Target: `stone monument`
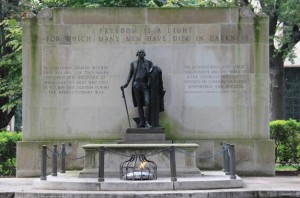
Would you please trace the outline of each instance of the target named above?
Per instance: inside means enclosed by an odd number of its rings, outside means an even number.
[[[268,18],[256,16],[244,6],[243,8],[184,8],[176,9],[134,8],[69,8],[43,9],[36,17],[24,19],[23,36],[23,140],[17,143],[17,177],[40,176],[40,150],[42,145],[48,145],[66,143],[69,158],[85,156],[81,145],[105,143],[116,143],[124,139],[128,124],[128,120],[120,87],[126,79],[130,63],[134,60],[136,52],[140,49],[144,49],[148,58],[163,71],[164,88],[168,91],[165,97],[164,112],[160,113],[159,123],[163,126],[166,139],[178,143],[198,143],[197,155],[212,155],[219,152],[221,141],[236,145],[237,173],[247,175],[274,175],[274,141],[270,139],[268,108],[269,104],[268,33]],[[197,160],[197,166],[202,169],[220,169],[223,160],[218,156],[210,158]],[[133,106],[131,97],[127,97],[129,119],[138,117],[137,109]],[[82,159],[75,161],[67,161],[67,169],[81,169],[84,163]],[[126,96],[131,96],[131,89],[124,89]]]

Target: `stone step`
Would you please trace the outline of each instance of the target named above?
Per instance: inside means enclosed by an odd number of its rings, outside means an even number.
[[[15,198],[96,198],[100,197],[107,198],[143,198],[147,197],[164,198],[204,198],[211,197],[220,198],[224,197],[229,198],[254,198],[263,197],[265,198],[270,197],[274,197],[272,193],[261,192],[257,191],[238,191],[224,190],[222,191],[167,191],[153,192],[149,191],[139,192],[141,191],[135,192],[108,192],[104,191],[94,192],[81,192],[77,191],[69,192],[27,192],[21,192],[15,193]],[[280,192],[276,195],[282,195],[289,194],[286,192],[280,193]],[[290,193],[291,195],[295,195],[295,193]]]
[[[171,178],[163,177],[156,180],[122,180],[118,178],[105,178],[104,182],[98,182],[98,178],[79,178],[78,173],[74,174],[64,174],[58,173],[58,176],[47,176],[47,180],[43,180],[37,179],[33,182],[33,188],[41,190],[53,190],[76,191],[161,191],[184,190],[197,190],[220,189],[243,188],[243,183],[241,178],[237,176],[237,179],[230,179],[230,176],[226,175],[220,171],[216,171],[203,174],[197,177],[178,177],[176,182],[171,181]]]

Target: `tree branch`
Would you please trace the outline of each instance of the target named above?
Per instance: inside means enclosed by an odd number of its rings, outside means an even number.
[[[300,27],[299,27],[295,24],[294,23],[292,30],[293,33],[292,34],[293,39],[295,44],[297,44],[300,40]]]
[[[260,5],[263,11],[264,9],[265,11],[266,6],[265,8],[264,0],[259,0]]]
[[[298,26],[294,24],[292,28],[292,32],[287,36],[290,38],[289,41],[284,43],[280,48],[280,52],[283,56],[284,55],[292,49],[300,40],[300,31]]]
[[[16,106],[14,106],[10,111],[8,114],[8,119],[10,122],[11,118],[15,115]]]

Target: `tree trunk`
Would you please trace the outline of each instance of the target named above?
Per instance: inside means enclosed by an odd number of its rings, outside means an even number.
[[[278,16],[277,16],[275,11],[269,13],[269,34],[270,36],[269,55],[270,89],[270,121],[274,120],[283,119],[284,119],[285,115],[285,104],[284,100],[285,86],[285,80],[284,63],[283,54],[281,53],[276,53],[276,48],[275,48],[273,35],[275,35],[277,27],[278,20]]]
[[[0,111],[0,129],[5,129],[5,128],[9,123],[12,117],[14,116],[16,107],[12,108],[9,112],[5,111]]]
[[[270,51],[270,81],[270,121],[275,120],[280,120],[285,118],[285,100],[284,96],[285,90],[285,81],[284,62],[282,56],[278,55],[274,56],[272,52]]]

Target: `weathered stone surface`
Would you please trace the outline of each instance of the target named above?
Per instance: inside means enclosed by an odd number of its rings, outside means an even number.
[[[221,172],[206,172],[206,174],[199,177],[187,177],[189,178],[178,177],[178,181],[172,182],[170,178],[164,177],[160,177],[156,180],[145,180],[141,181],[137,180],[133,181],[123,180],[118,179],[120,178],[105,178],[104,182],[97,182],[97,178],[79,178],[74,172],[73,175],[67,174],[60,174],[56,177],[48,176],[46,181],[37,180],[33,181],[33,185],[34,189],[38,190],[42,189],[47,190],[78,191],[82,192],[90,191],[90,193],[95,193],[101,191],[111,192],[115,192],[138,191],[140,195],[140,193],[148,192],[149,194],[156,191],[158,195],[158,193],[165,191],[182,192],[190,190],[196,190],[225,189],[233,189],[237,190],[243,186],[243,182],[241,178],[237,176],[237,179],[233,180],[228,177]]]
[[[161,114],[161,124],[165,129],[166,139],[180,141],[192,140],[197,141],[209,140],[208,147],[215,148],[215,142],[225,140],[239,140],[249,142],[244,147],[242,143],[236,153],[250,153],[253,157],[237,166],[238,171],[249,166],[254,175],[257,169],[266,166],[266,174],[274,173],[271,159],[262,160],[264,155],[259,152],[260,147],[254,141],[269,141],[268,114],[268,20],[264,18],[254,17],[244,9],[232,8],[223,9],[217,8],[203,9],[197,8],[169,9],[131,8],[99,8],[95,9],[67,8],[59,8],[42,12],[39,18],[25,19],[23,39],[23,142],[18,143],[19,149],[17,155],[17,176],[26,176],[20,172],[40,172],[39,167],[31,163],[25,163],[22,155],[32,156],[34,161],[39,160],[39,149],[43,142],[67,142],[74,145],[74,155],[78,157],[83,152],[79,146],[92,140],[96,142],[118,142],[124,138],[128,123],[123,100],[121,96],[120,86],[126,79],[130,62],[136,59],[135,54],[138,49],[145,48],[147,58],[162,69],[164,86],[167,91],[165,97],[165,112]],[[136,117],[137,113],[132,104],[130,89],[125,89],[130,118]],[[210,159],[206,162],[198,162],[207,168],[211,164],[220,160]],[[265,146],[268,152],[275,153],[272,142]],[[201,146],[204,150],[200,153],[214,154],[214,150],[208,150]]]
[[[126,131],[123,144],[124,143],[145,143],[150,142],[163,143],[167,143],[166,140],[164,132],[164,129],[160,127],[155,127],[157,128],[128,128]]]

